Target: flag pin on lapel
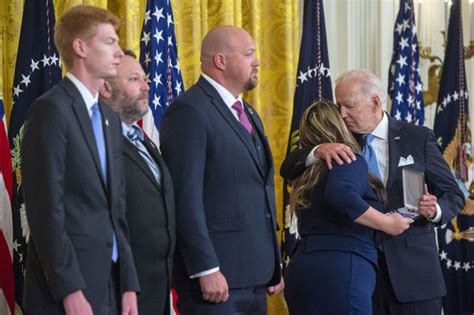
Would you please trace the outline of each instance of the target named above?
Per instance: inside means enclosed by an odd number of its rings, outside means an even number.
[[[105,125],[108,127],[109,126],[109,122],[107,118],[105,121]]]

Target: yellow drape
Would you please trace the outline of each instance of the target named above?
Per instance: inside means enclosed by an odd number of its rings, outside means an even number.
[[[282,228],[282,181],[278,175],[278,171],[285,154],[292,112],[294,87],[299,47],[299,1],[289,0],[171,0],[173,9],[178,46],[178,51],[185,87],[190,87],[197,79],[200,73],[199,54],[201,41],[206,32],[215,25],[226,24],[241,26],[249,31],[254,38],[257,46],[257,53],[260,60],[259,85],[245,97],[258,111],[263,121],[274,154],[275,168],[276,197],[279,224]],[[0,79],[0,89],[3,93],[8,119],[11,108],[11,94],[21,22],[23,6],[23,0],[2,0],[0,6],[0,57],[2,61],[2,67]],[[119,32],[122,46],[133,49],[138,55],[141,28],[146,0],[54,0],[56,19],[69,7],[78,4],[89,4],[107,8],[119,16],[122,22]],[[269,314],[282,315],[287,313],[281,295],[270,299]]]

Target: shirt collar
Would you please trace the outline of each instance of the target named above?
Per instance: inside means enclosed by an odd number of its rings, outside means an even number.
[[[371,132],[371,134],[378,138],[383,140],[387,140],[388,138],[388,131],[389,127],[387,114],[384,111],[382,119],[375,129]]]
[[[87,109],[89,113],[89,115],[92,115],[92,108],[94,104],[98,103],[98,96],[100,95],[93,96],[92,94],[82,82],[76,77],[71,73],[68,72],[66,75],[72,82],[79,91],[85,103]]]
[[[202,77],[212,85],[216,90],[226,105],[227,107],[231,108],[233,104],[237,101],[239,101],[243,103],[241,98],[240,95],[236,98],[224,87],[219,83],[206,74],[202,73]]]

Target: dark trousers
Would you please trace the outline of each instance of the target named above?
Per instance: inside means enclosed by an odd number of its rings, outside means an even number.
[[[290,315],[343,315],[347,314],[358,315],[370,315],[372,310],[371,299],[375,285],[375,277],[376,273],[374,264],[359,255],[351,252],[330,250],[319,250],[306,253],[301,245],[291,260],[286,272],[285,281],[285,297]]]
[[[202,299],[202,294],[200,291],[190,290],[177,290],[178,299],[177,304],[178,309],[181,315],[267,315],[266,287],[262,286],[257,287],[236,289],[229,289],[229,297],[227,301],[223,303],[216,303],[208,302]]]
[[[442,308],[442,297],[427,300],[404,303],[399,302],[396,297],[390,280],[386,263],[383,254],[381,254],[378,262],[379,268],[375,290],[373,298],[373,315],[440,315]]]

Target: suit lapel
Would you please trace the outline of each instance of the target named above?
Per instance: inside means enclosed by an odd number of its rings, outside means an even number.
[[[404,135],[402,125],[393,119],[389,117],[389,131],[388,135],[389,155],[389,174],[386,187],[388,192],[389,191],[394,181],[397,174],[398,168],[398,162],[403,151],[403,142],[407,140],[404,139]]]
[[[109,193],[110,200],[114,200],[115,194],[115,190],[111,188],[115,182],[115,176],[117,173],[116,166],[113,162],[114,160],[113,156],[114,152],[112,144],[112,134],[111,129],[109,125],[111,120],[109,116],[109,112],[104,110],[103,111],[103,107],[108,105],[101,104],[99,101],[99,107],[101,112],[103,129],[106,150],[107,168],[107,185],[109,188],[110,195]]]
[[[144,144],[147,149],[155,161],[158,165],[160,169],[161,175],[161,183],[160,187],[163,192],[164,199],[166,204],[166,209],[168,216],[170,215],[169,210],[174,209],[173,186],[171,176],[163,158],[162,157],[157,147],[153,141],[149,137],[145,135]]]
[[[261,121],[258,116],[253,109],[248,103],[244,102],[244,107],[254,129],[255,136],[259,138],[265,150],[265,157],[268,165],[267,172],[266,176],[273,176],[273,160],[270,146],[264,132],[263,125]]]
[[[234,116],[231,111],[226,105],[220,96],[217,92],[205,79],[201,77],[197,83],[206,93],[211,99],[212,103],[223,117],[227,123],[231,126],[233,130],[246,147],[252,157],[260,172],[263,177],[265,175],[261,167],[254,144],[252,139],[241,125]]]
[[[123,140],[123,150],[126,155],[138,166],[157,189],[161,191],[161,186],[157,181],[153,173],[148,165],[138,151],[138,149],[124,137]],[[150,147],[146,144],[145,145],[148,151],[155,160],[156,162],[156,159]],[[161,165],[158,164],[161,170]]]
[[[71,81],[66,77],[61,83],[63,87],[67,94],[73,99],[72,106],[90,152],[93,158],[98,174],[102,181],[105,190],[106,188],[105,184],[102,179],[102,174],[100,162],[98,152],[94,135],[92,127],[91,119],[88,112],[84,101],[80,93]]]

